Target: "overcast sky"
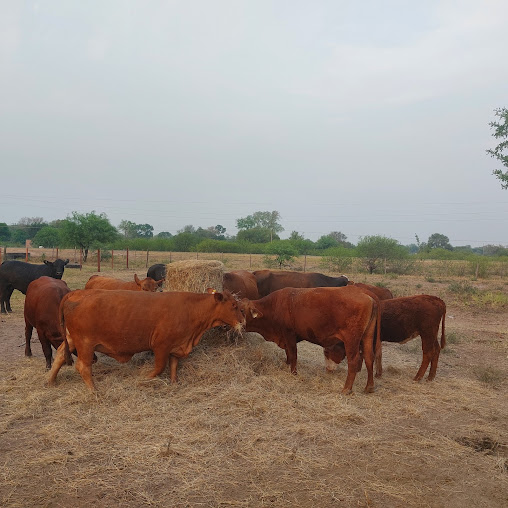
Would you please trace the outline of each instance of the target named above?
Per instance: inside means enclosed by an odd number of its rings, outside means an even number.
[[[508,245],[508,195],[491,171],[502,166],[484,152],[497,144],[488,123],[495,120],[494,108],[508,107],[508,0],[362,0],[299,0],[33,1],[0,0],[0,222],[15,223],[22,217],[40,216],[49,221],[64,218],[72,212],[105,212],[115,227],[122,219],[153,225],[155,232],[175,232],[188,224],[205,227],[223,224],[229,234],[236,234],[236,219],[257,211],[278,210],[282,216],[283,238],[295,230],[313,240],[332,231],[341,231],[355,244],[361,236],[382,234],[406,244],[415,243],[415,233],[424,242],[433,232],[447,235],[453,245],[482,245],[488,243]]]

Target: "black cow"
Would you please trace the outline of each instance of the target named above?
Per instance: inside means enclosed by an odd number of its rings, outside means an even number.
[[[43,265],[35,265],[19,261],[5,261],[0,266],[0,313],[12,312],[10,302],[10,298],[15,288],[25,294],[29,285],[32,281],[44,276],[48,276],[57,279],[61,279],[63,275],[65,265],[69,264],[69,259],[65,260],[58,259],[53,262],[45,261]]]
[[[166,265],[164,264],[155,264],[151,266],[150,266],[147,272],[147,277],[150,277],[156,281],[160,281],[158,285],[161,291],[162,289],[164,279],[165,281],[166,275]]]

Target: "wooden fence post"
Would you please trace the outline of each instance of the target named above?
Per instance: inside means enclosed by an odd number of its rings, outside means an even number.
[[[59,254],[59,247],[57,247],[56,250],[56,257],[58,260]]]
[[[170,250],[169,257],[169,263],[173,262],[172,261],[172,253]]]
[[[100,248],[97,249],[97,253],[98,261],[97,259],[98,267],[98,272],[102,271],[100,269],[100,259],[101,257],[100,252]]]
[[[80,267],[80,271],[82,270],[83,254],[83,250],[84,249],[80,248],[80,256],[79,261]]]
[[[147,250],[146,255],[146,268],[148,268],[149,252],[148,248]]]

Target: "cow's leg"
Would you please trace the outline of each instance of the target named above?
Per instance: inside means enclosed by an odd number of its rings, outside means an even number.
[[[171,382],[175,383],[178,379],[177,376],[177,372],[178,358],[172,355],[171,355],[169,359],[170,367],[170,376]]]
[[[433,355],[433,349],[431,345],[430,348],[426,340],[422,336],[422,351],[423,353],[422,362],[418,371],[415,377],[414,376],[414,381],[419,381],[423,378],[431,360]]]
[[[367,372],[367,383],[365,389],[365,393],[370,393],[374,391],[374,378],[373,374],[374,356],[373,345],[372,341],[368,340],[364,340],[363,351],[363,358],[365,361]]]
[[[92,362],[94,354],[94,348],[89,346],[85,340],[82,348],[80,348],[78,357],[75,363],[76,368],[81,376],[83,380],[88,387],[92,392],[96,390],[93,380],[92,375]]]
[[[356,347],[352,347],[345,342],[346,355],[348,364],[348,371],[346,379],[344,386],[341,393],[346,395],[352,393],[352,388],[356,375],[358,367],[358,363],[361,361],[361,357],[358,345]]]
[[[292,340],[287,340],[286,345],[287,362],[290,366],[290,372],[295,375],[297,374],[297,346],[296,341]]]
[[[427,380],[431,381],[435,378],[437,369],[440,352],[441,348],[437,340],[437,336],[436,334],[436,339],[434,342],[434,348],[432,356],[431,361],[430,371]]]
[[[31,339],[33,330],[33,326],[25,320],[25,356],[31,357],[32,356],[31,345]]]
[[[51,343],[47,338],[42,331],[37,330],[37,331],[42,348],[46,361],[46,367],[47,369],[51,369],[52,357],[52,350]]]
[[[52,367],[50,371],[50,374],[48,378],[48,384],[52,386],[55,382],[58,373],[63,364],[66,362],[65,347],[65,342],[61,342],[63,343],[58,347]]]
[[[170,355],[168,351],[158,348],[160,349],[154,350],[154,369],[148,374],[148,378],[153,378],[161,374],[165,370]]]
[[[6,289],[5,294],[5,303],[7,312],[12,312],[12,309],[10,303],[10,299],[14,289],[12,286],[8,286]]]

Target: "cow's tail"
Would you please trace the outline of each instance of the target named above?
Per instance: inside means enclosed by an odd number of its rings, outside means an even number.
[[[60,320],[61,334],[63,338],[64,346],[64,354],[65,362],[68,366],[73,364],[72,356],[71,355],[67,338],[67,332],[64,313],[64,305],[69,293],[65,295],[60,304],[59,310],[60,316]]]
[[[444,307],[444,309],[441,322],[442,331],[441,336],[441,349],[445,348],[446,344],[445,329],[445,322],[446,310],[446,306],[443,301]]]

